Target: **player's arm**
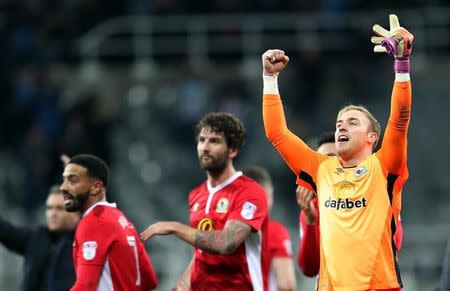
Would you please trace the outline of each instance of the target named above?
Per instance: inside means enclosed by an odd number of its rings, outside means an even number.
[[[292,291],[296,290],[296,280],[295,276],[294,265],[292,257],[291,258],[285,257],[274,257],[272,261],[272,267],[275,273],[277,284],[278,291]]]
[[[231,220],[227,221],[223,230],[219,231],[214,231],[210,232],[197,230],[195,234],[195,241],[193,245],[198,248],[211,253],[217,253],[223,255],[229,255],[233,253],[249,235],[251,233],[252,227],[244,222],[237,220]]]
[[[146,240],[150,239],[153,235],[165,235],[174,234],[178,237],[196,248],[213,254],[228,255],[232,254],[248,237],[252,231],[259,231],[261,227],[268,217],[267,199],[263,188],[259,185],[255,183],[251,183],[239,192],[242,194],[237,196],[232,207],[228,210],[229,216],[222,230],[206,231],[196,229],[178,222],[158,222],[148,227],[145,231],[141,233],[141,239]]]
[[[293,258],[292,253],[292,249],[290,237],[289,232],[285,227],[280,224],[278,226],[274,225],[271,226],[273,227],[269,227],[269,236],[272,241],[271,253],[273,257],[272,256],[271,269],[274,271],[277,285],[278,291],[292,291],[296,290],[296,279],[295,275]]]
[[[374,32],[380,36],[372,37],[372,42],[377,45],[374,48],[375,52],[386,52],[394,57],[394,62],[395,80],[391,98],[391,106],[389,118],[381,148],[377,154],[382,162],[386,172],[394,174],[401,174],[404,169],[406,164],[407,148],[407,133],[409,125],[411,112],[411,100],[412,94],[410,78],[410,62],[409,58],[411,53],[413,39],[413,35],[400,26],[397,16],[392,14],[390,17],[390,30],[388,31],[378,25],[373,26]]]
[[[145,241],[156,235],[166,235],[173,234],[196,248],[200,249],[209,253],[225,255],[231,255],[248,236],[252,230],[251,226],[239,220],[228,220],[225,225],[223,230],[209,231],[204,231],[196,229],[178,222],[158,222],[148,227],[145,231],[141,233],[141,238]]]
[[[385,167],[387,173],[400,174],[406,164],[407,154],[407,132],[410,120],[411,106],[411,85],[410,81],[402,82],[395,81],[394,88],[392,94],[391,107],[391,111],[381,147],[378,153]]]
[[[76,272],[76,277],[77,277],[76,281],[74,285],[69,291],[97,291],[99,281],[103,267],[98,265],[94,265],[78,264]]]
[[[190,286],[191,276],[193,265],[195,258],[195,254],[194,254],[187,267],[185,271],[178,279],[174,288],[172,288],[172,291],[188,291],[190,290]]]
[[[32,233],[31,229],[27,227],[22,227],[16,226],[12,224],[4,219],[0,217],[0,241],[4,246],[10,250],[22,255],[25,253],[26,245],[29,241],[29,239]]]
[[[301,207],[301,212],[299,216],[299,220],[300,242],[298,251],[297,262],[300,269],[307,276],[312,277],[318,275],[320,263],[319,234],[319,215],[317,199],[309,184],[305,183],[306,182],[299,178],[297,180],[298,187],[296,189],[296,196],[298,205]]]
[[[116,231],[114,227],[107,223],[100,221],[91,219],[78,226],[75,240],[78,247],[78,250],[75,258],[76,274],[76,280],[71,290],[72,291],[86,291],[97,290],[98,285],[105,262],[109,251],[115,237],[114,234]]]
[[[143,290],[152,290],[156,288],[158,284],[157,277],[150,259],[146,251],[142,242],[138,240],[137,244],[138,248],[139,268],[140,272],[141,288]]]
[[[277,149],[290,168],[295,174],[299,175],[301,169],[310,175],[315,172],[320,160],[324,158],[309,147],[298,137],[289,130],[287,126],[282,102],[278,90],[277,78],[279,73],[285,68],[289,60],[282,50],[268,50],[262,55],[264,88],[263,91],[263,118],[266,135],[269,140]]]
[[[311,224],[307,224],[305,214],[304,216],[303,211],[300,215],[300,241],[297,260],[299,268],[306,276],[311,277],[315,276],[319,273],[320,263],[320,242],[319,227],[318,220]]]

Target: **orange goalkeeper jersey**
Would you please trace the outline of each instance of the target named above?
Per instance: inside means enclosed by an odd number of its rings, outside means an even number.
[[[268,138],[281,154],[290,168],[313,188],[317,192],[320,216],[320,250],[321,254],[318,290],[339,290],[346,291],[402,288],[402,284],[397,261],[397,251],[393,239],[396,229],[398,215],[401,209],[401,190],[408,176],[406,163],[407,141],[407,131],[410,117],[411,101],[411,83],[407,82],[395,82],[391,100],[391,113],[380,150],[372,155],[355,167],[343,168],[337,157],[324,156],[310,149],[303,141],[287,129],[280,95],[264,95],[263,108],[264,124]]]

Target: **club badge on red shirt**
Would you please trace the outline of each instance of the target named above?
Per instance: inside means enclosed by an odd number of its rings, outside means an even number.
[[[241,214],[241,215],[244,219],[249,220],[253,218],[255,213],[256,213],[257,207],[257,206],[250,202],[245,202],[242,207]]]
[[[83,254],[83,258],[86,260],[91,260],[94,258],[95,258],[97,246],[97,242],[95,241],[85,241],[82,246]]]

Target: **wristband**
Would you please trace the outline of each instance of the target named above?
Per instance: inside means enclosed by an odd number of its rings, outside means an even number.
[[[395,59],[394,64],[394,69],[395,73],[409,73],[410,71],[410,63],[409,58],[404,58],[406,59]]]
[[[268,94],[279,95],[277,76],[278,75],[263,75],[263,94]]]

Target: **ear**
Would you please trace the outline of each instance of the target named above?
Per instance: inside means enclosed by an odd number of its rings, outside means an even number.
[[[376,142],[378,138],[378,134],[375,132],[369,132],[368,136],[368,140],[372,143],[375,143]]]
[[[103,182],[102,182],[98,180],[97,181],[96,180],[91,188],[91,192],[93,196],[96,196],[102,193],[103,191]]]
[[[235,148],[230,148],[229,154],[229,158],[233,159],[234,158],[237,156],[238,152],[239,151]]]

